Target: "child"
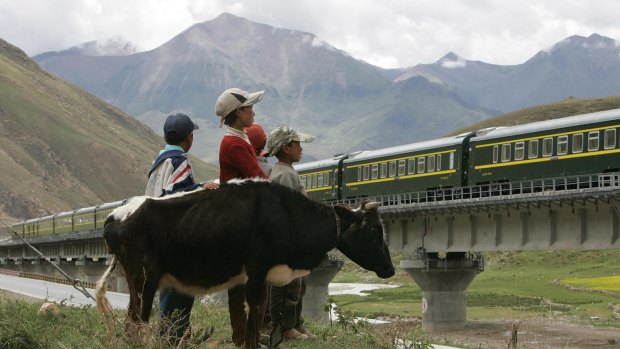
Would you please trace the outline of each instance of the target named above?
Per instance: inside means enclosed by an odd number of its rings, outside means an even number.
[[[256,177],[269,179],[260,167],[256,158],[256,154],[244,129],[251,127],[254,121],[253,105],[261,101],[264,95],[264,91],[250,93],[237,88],[232,88],[225,91],[218,97],[215,107],[216,115],[220,116],[220,128],[224,123],[227,127],[227,131],[220,144],[219,162],[220,166],[220,183],[225,183],[232,179],[239,178],[252,178]],[[245,293],[245,285],[239,285],[228,290],[228,300],[230,320],[232,329],[232,339],[235,345],[240,346],[244,343],[246,330]]]
[[[271,166],[268,162],[266,155],[268,155],[264,149],[266,144],[267,136],[262,126],[254,121],[253,125],[245,129],[245,131],[253,148],[254,148],[258,164],[266,175],[270,175],[269,174],[271,170]]]
[[[191,166],[187,154],[193,143],[193,131],[198,128],[187,115],[178,113],[167,117],[164,126],[164,138],[167,144],[153,163],[148,174],[148,180],[145,195],[152,197],[159,197],[171,194],[176,192],[191,191],[202,187],[206,189],[215,189],[219,186],[213,182],[202,185],[195,183]],[[172,342],[176,345],[183,337],[186,331],[190,331],[189,320],[194,300],[194,297],[179,292],[172,288],[165,288],[160,291],[160,318],[164,324],[160,330],[161,337],[170,336]]]
[[[292,164],[301,160],[303,150],[299,142],[312,142],[316,137],[296,132],[291,127],[283,126],[272,131],[267,141],[267,145],[270,155],[275,155],[279,161],[272,167],[270,177],[273,181],[305,194],[305,189],[304,185]],[[303,320],[301,316],[302,306],[302,299],[305,294],[306,288],[305,278],[298,278],[284,287],[271,287],[270,312],[273,328],[281,325],[283,337],[289,339],[306,339],[315,336],[303,326]]]

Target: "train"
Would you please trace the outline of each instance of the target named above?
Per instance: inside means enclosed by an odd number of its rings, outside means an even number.
[[[354,200],[394,194],[440,190],[449,191],[455,188],[467,188],[477,186],[567,176],[576,176],[612,172],[620,170],[620,148],[618,142],[618,129],[620,125],[620,108],[607,111],[578,115],[508,127],[494,127],[450,137],[376,150],[370,150],[336,156],[332,158],[300,164],[295,167],[306,187],[306,191],[311,198],[327,202]]]
[[[306,188],[307,195],[316,200],[329,203],[353,201],[361,199],[416,192],[447,192],[480,186],[568,176],[592,175],[601,173],[618,172],[620,168],[620,149],[617,132],[620,127],[620,108],[607,111],[578,115],[508,127],[493,127],[454,136],[382,149],[361,151],[337,155],[332,158],[298,164],[294,166]],[[115,208],[124,204],[125,200],[39,218],[13,224],[13,229],[27,238],[70,233],[100,233],[106,216]]]
[[[11,226],[11,229],[25,239],[43,242],[47,239],[52,239],[57,236],[62,235],[71,235],[77,238],[82,238],[90,236],[95,237],[99,237],[103,232],[103,226],[108,215],[116,208],[125,204],[127,199],[98,205],[60,213],[39,218],[33,218],[28,220],[15,223]],[[12,240],[20,240],[13,233]]]

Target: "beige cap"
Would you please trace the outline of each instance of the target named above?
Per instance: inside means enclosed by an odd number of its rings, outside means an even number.
[[[308,143],[314,141],[316,137],[298,132],[292,128],[288,126],[282,126],[275,129],[270,133],[266,146],[268,150],[270,155],[275,155],[284,145],[288,144],[293,141],[303,142]]]
[[[216,115],[221,116],[220,125],[221,125],[225,117],[233,111],[241,107],[249,106],[260,102],[264,96],[265,91],[260,91],[252,93],[247,92],[238,88],[232,88],[223,92],[218,98],[216,102],[215,109]]]

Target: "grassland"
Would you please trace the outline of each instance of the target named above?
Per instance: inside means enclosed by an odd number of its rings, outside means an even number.
[[[467,299],[468,319],[524,319],[532,317],[545,317],[568,318],[577,322],[585,322],[599,326],[611,326],[620,328],[620,321],[612,318],[608,303],[620,303],[620,298],[593,291],[599,289],[615,291],[620,287],[620,250],[605,250],[603,251],[562,251],[495,253],[485,255],[485,271],[479,274],[466,291]],[[402,317],[421,317],[421,304],[422,292],[403,271],[399,270],[396,276],[387,282],[402,286],[397,288],[372,291],[368,296],[342,295],[333,297],[338,306],[354,313],[358,316],[377,316],[382,315]],[[356,270],[349,262],[337,276],[334,282],[352,282],[356,279],[371,283],[386,282],[376,278],[373,274]],[[577,285],[588,290],[576,292],[562,285],[563,283]],[[406,256],[395,256],[396,264]]]

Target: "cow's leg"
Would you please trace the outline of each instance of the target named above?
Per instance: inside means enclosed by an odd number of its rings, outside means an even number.
[[[153,273],[149,273],[145,278],[143,285],[142,292],[142,302],[141,306],[140,319],[144,322],[148,322],[152,309],[153,302],[155,294],[157,290],[159,282],[159,277]]]
[[[228,298],[229,312],[232,331],[232,339],[235,345],[241,346],[245,339],[246,335],[246,328],[247,318],[245,310],[245,285],[239,285],[228,290]]]
[[[142,322],[148,322],[152,306],[154,295],[157,289],[159,278],[152,272],[148,272],[145,266],[138,265],[130,269],[125,269],[125,273],[130,293],[130,299],[127,318],[125,322],[125,329],[127,334],[131,336],[136,335],[139,331],[139,327]]]
[[[249,307],[249,313],[246,328],[246,348],[254,349],[258,347],[259,331],[259,315],[261,312],[260,308],[263,300],[265,289],[265,275],[262,277],[250,277],[246,285],[246,297]]]

